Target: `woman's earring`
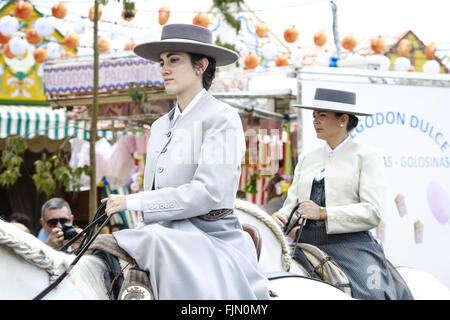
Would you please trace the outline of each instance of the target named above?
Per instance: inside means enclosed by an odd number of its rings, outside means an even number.
[[[340,127],[343,127],[343,124],[341,122]]]

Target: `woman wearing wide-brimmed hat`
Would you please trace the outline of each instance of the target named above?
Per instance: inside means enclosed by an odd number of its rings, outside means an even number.
[[[326,144],[322,147],[301,155],[295,169],[293,183],[288,191],[287,198],[282,208],[272,216],[280,226],[285,226],[292,210],[299,203],[295,218],[289,221],[290,237],[304,243],[315,245],[331,256],[346,274],[350,281],[352,296],[361,299],[412,299],[412,295],[400,275],[385,257],[382,247],[378,244],[369,231],[380,223],[386,200],[387,188],[382,157],[375,148],[353,141],[348,133],[358,125],[358,116],[367,116],[372,114],[363,111],[356,103],[356,94],[352,92],[322,88],[316,88],[313,105],[293,105],[300,108],[312,109],[314,128],[319,139],[325,140]],[[299,217],[307,220],[303,228],[291,226]]]
[[[166,91],[177,96],[177,105],[152,124],[150,138],[148,143],[143,192],[126,196],[110,195],[107,199],[107,215],[126,209],[142,211],[141,220],[135,229],[118,231],[113,234],[119,245],[135,259],[139,267],[149,272],[150,281],[156,299],[268,299],[267,279],[258,271],[256,251],[250,236],[244,232],[233,211],[235,195],[238,187],[241,160],[245,153],[245,139],[240,118],[237,111],[228,105],[217,100],[207,92],[214,77],[216,67],[234,63],[239,56],[233,51],[212,44],[212,33],[207,28],[184,24],[172,24],[163,27],[161,40],[142,44],[135,47],[134,52],[141,57],[160,63]]]

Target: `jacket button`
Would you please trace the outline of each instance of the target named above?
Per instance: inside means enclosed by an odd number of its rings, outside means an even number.
[[[162,173],[164,170],[164,168],[163,167],[159,167],[158,169],[158,173]]]

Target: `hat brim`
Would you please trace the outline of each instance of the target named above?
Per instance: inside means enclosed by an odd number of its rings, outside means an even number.
[[[171,51],[183,52],[201,54],[215,59],[216,63],[216,66],[223,66],[234,63],[238,60],[239,56],[236,52],[225,48],[210,44],[187,40],[162,40],[145,43],[134,46],[134,53],[141,57],[152,61],[159,62],[161,53]]]
[[[362,116],[371,116],[375,114],[371,113],[367,113],[351,111],[328,108],[324,107],[307,106],[305,105],[293,104],[290,106],[294,107],[306,109],[315,110],[322,110],[335,112],[349,114],[357,115]]]

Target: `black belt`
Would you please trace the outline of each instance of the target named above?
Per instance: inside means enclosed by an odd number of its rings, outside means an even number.
[[[232,213],[233,213],[233,209],[215,209],[217,210],[213,210],[206,214],[198,216],[197,217],[204,220],[209,221],[215,221],[220,219]]]

